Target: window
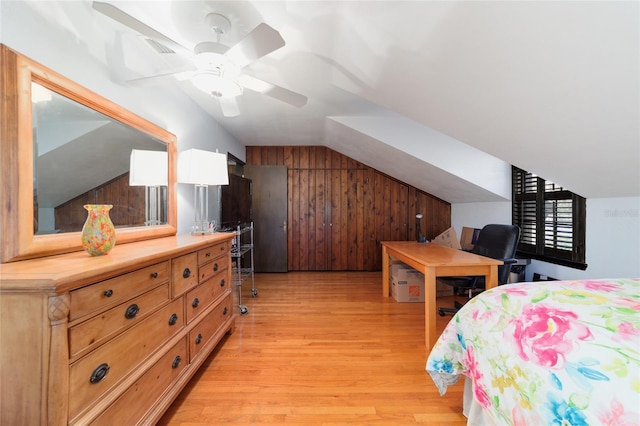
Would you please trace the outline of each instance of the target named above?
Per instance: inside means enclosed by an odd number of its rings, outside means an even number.
[[[535,259],[585,270],[585,240],[586,200],[579,196],[551,182],[513,166],[512,173],[513,202],[512,221],[521,228],[521,236],[518,251],[521,255],[525,255]]]

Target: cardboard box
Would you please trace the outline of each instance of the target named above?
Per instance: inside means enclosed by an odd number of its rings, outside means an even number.
[[[463,250],[469,250],[473,249],[481,230],[477,228],[463,227],[462,230],[460,240],[460,245]]]
[[[401,281],[420,281],[424,282],[424,274],[414,269],[407,265],[403,265],[404,267],[397,268],[392,274],[392,278]]]
[[[461,249],[460,243],[455,230],[452,226],[443,232],[432,240],[432,242],[437,244],[456,249]]]
[[[401,263],[396,263],[390,264],[389,269],[389,275],[391,281],[392,277],[397,275],[399,270],[404,269],[412,269],[410,266],[400,262]]]
[[[399,302],[424,302],[425,298],[424,275],[420,272],[403,263],[399,262],[390,265],[389,279],[392,297]],[[442,283],[439,278],[436,281],[436,297],[453,296],[453,287]]]
[[[454,294],[454,289],[451,285],[444,284],[440,278],[436,278],[436,297],[440,297],[453,296]]]
[[[424,279],[424,274],[403,263],[394,263],[390,265],[390,280],[391,294],[397,302],[424,302],[425,298]]]
[[[414,278],[407,280],[398,280],[395,276],[392,281],[391,291],[392,295],[397,302],[425,302],[424,276],[422,279]]]

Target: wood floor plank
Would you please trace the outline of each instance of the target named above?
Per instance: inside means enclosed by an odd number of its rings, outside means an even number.
[[[422,424],[455,426],[467,424],[462,413],[462,380],[441,397],[424,368],[427,356],[424,344],[424,303],[397,303],[394,299],[380,297],[381,272],[296,272],[283,274],[256,274],[256,285],[260,295],[253,298],[248,287],[243,293],[243,303],[249,307],[249,314],[237,318],[235,332],[224,339],[157,424],[164,426],[239,425],[258,424],[317,425],[365,424],[398,425]],[[452,298],[438,299],[438,305],[453,305]],[[449,318],[439,318],[437,328],[442,331]]]

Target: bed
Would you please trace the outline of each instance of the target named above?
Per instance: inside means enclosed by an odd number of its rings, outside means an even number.
[[[464,411],[470,425],[640,425],[640,279],[609,279],[605,280],[555,281],[503,285],[484,292],[472,299],[451,319],[428,357],[426,368],[441,394],[461,376],[465,376]]]

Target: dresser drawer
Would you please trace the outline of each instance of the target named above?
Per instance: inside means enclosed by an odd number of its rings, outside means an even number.
[[[70,366],[69,389],[69,416],[72,420],[86,407],[108,391],[124,377],[135,369],[146,358],[171,337],[184,327],[183,308],[183,299],[179,298],[146,318],[139,323],[82,358]]]
[[[167,283],[131,299],[101,314],[74,326],[69,329],[69,345],[70,357],[73,358],[99,345],[117,333],[140,322],[156,309],[169,301],[169,284]]]
[[[192,362],[202,348],[206,346],[216,333],[223,323],[224,323],[232,317],[232,294],[229,292],[222,302],[219,304],[190,331],[189,336],[189,346],[190,362]]]
[[[103,425],[107,426],[118,425],[130,425],[135,424],[146,415],[149,410],[172,383],[177,379],[188,364],[186,335],[180,342],[173,347],[158,361],[137,381],[97,418],[90,424],[95,425]]]
[[[169,275],[169,261],[160,263],[103,281],[75,290],[70,292],[70,307],[69,320],[72,321],[94,311],[103,310],[116,304],[120,303],[157,285],[168,281]]]
[[[198,254],[195,252],[181,256],[172,260],[172,297],[179,296],[193,287],[198,284]]]
[[[209,262],[218,257],[224,255],[228,254],[228,243],[226,241],[198,251],[198,265],[202,265]]]
[[[186,319],[187,323],[190,323],[192,319],[196,317],[199,313],[204,311],[215,299],[227,289],[229,288],[228,276],[226,268],[187,293],[186,302]]]
[[[229,256],[223,256],[225,257],[218,258],[204,265],[200,265],[198,270],[199,276],[199,281],[202,282],[208,279],[217,273],[227,268],[229,264]]]

